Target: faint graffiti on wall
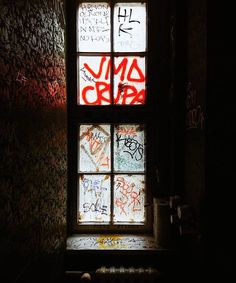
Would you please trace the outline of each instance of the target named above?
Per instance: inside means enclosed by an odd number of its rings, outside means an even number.
[[[204,129],[204,125],[205,117],[202,107],[198,100],[197,90],[192,87],[192,83],[190,81],[187,86],[186,106],[186,128],[187,130],[190,129],[198,128],[202,130]]]

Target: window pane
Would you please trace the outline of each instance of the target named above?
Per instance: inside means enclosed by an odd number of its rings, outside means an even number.
[[[115,175],[114,182],[114,222],[145,222],[145,212],[144,208],[145,198],[145,181],[143,175]]]
[[[78,222],[110,222],[110,175],[81,175],[79,179],[79,199],[78,204],[79,202]]]
[[[78,79],[79,83],[78,100],[78,104],[85,105],[105,105],[110,104],[110,57],[102,56],[80,56],[78,60]]]
[[[84,3],[80,4],[78,13],[77,34],[77,50],[81,52],[109,52],[111,48],[110,35],[110,9],[109,4],[101,2],[102,3]]]
[[[146,84],[145,75],[145,57],[132,57],[134,56],[125,57],[121,57],[116,57],[114,61],[115,64],[114,69],[114,103],[117,104],[127,105],[128,104],[145,104],[145,82]]]
[[[116,125],[114,131],[114,170],[117,172],[144,172],[145,166],[145,136],[144,127],[141,125],[133,125],[135,124],[128,125]]]
[[[141,52],[146,51],[146,3],[117,3],[114,8],[114,52]]]
[[[80,125],[79,136],[79,169],[78,167],[79,172],[110,172],[110,125]]]

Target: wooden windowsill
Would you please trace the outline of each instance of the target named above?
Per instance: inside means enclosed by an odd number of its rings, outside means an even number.
[[[168,250],[168,249],[160,247],[156,244],[155,240],[152,236],[142,235],[120,234],[92,234],[94,235],[88,234],[74,234],[67,238],[67,244],[66,251],[105,251],[103,250],[111,251],[159,251]]]

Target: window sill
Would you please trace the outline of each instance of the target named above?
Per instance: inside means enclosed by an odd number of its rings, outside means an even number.
[[[102,251],[106,250],[115,251],[164,251],[168,249],[162,248],[157,245],[154,238],[152,236],[142,235],[120,234],[97,234],[93,235],[85,234],[76,234],[67,238],[67,244],[66,251],[89,251],[87,250],[95,251]]]
[[[174,250],[170,248],[159,247],[152,236],[146,235],[120,234],[75,234],[68,237],[65,258],[65,267],[68,273],[75,273],[79,271],[95,272],[99,267],[104,266],[109,267],[114,266],[118,267],[122,266],[127,267],[133,266],[137,268],[142,267],[148,268],[149,267],[158,268],[159,271],[165,270],[166,267],[174,266],[176,262],[177,258]]]

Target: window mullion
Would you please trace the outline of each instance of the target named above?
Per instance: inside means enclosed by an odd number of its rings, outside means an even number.
[[[114,63],[114,50],[113,45],[114,41],[113,30],[114,32],[113,26],[114,20],[113,22],[114,9],[114,5],[115,4],[111,3],[111,11],[110,24],[110,31],[111,49],[111,58],[110,56],[111,61],[110,80],[110,87],[111,101],[111,105],[114,105],[114,67],[113,69]]]
[[[113,2],[109,5],[111,5],[111,10],[110,25],[110,29],[111,49],[111,54],[110,58],[111,62],[110,77],[110,86],[111,104],[113,107],[114,103],[114,57],[114,51],[113,44],[114,40],[113,31],[114,30],[113,27],[114,4]],[[114,142],[114,126],[115,125],[111,124],[111,142],[110,144],[111,148],[110,153],[111,151],[111,185],[110,183],[111,189],[111,200],[110,198],[111,204],[111,224],[113,227],[114,223],[113,217],[114,215],[114,171],[113,173],[114,167],[114,160],[113,156],[114,148],[113,144]]]
[[[113,214],[114,216],[114,124],[111,124],[111,140],[110,144],[111,148],[110,150],[111,154],[111,196],[111,225],[114,225]]]

